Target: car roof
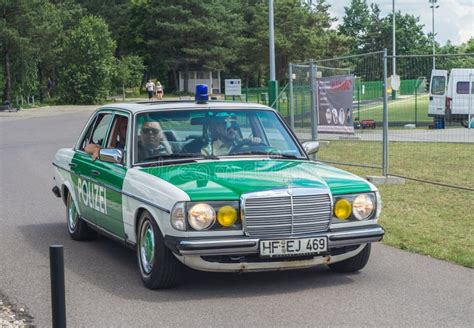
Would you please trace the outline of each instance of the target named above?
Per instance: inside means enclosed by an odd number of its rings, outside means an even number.
[[[105,105],[98,108],[97,110],[112,109],[118,109],[130,111],[134,114],[141,112],[161,110],[182,110],[223,109],[227,109],[231,110],[236,109],[254,109],[274,111],[273,109],[267,106],[255,103],[238,103],[234,102],[212,101],[203,104],[199,104],[193,101],[184,101],[157,101],[147,102],[125,103],[114,103]]]

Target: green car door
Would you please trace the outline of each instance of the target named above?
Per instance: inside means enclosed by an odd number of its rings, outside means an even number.
[[[73,182],[77,192],[78,204],[82,216],[91,222],[111,233],[121,238],[125,236],[123,223],[122,208],[122,196],[121,192],[124,178],[127,170],[125,166],[121,164],[104,162],[99,159],[94,160],[90,154],[86,153],[83,149],[87,144],[92,143],[99,145],[102,147],[106,146],[110,138],[109,134],[114,130],[115,119],[113,113],[99,113],[96,118],[92,123],[81,144],[82,149],[78,149],[71,163],[71,167],[73,172]]]

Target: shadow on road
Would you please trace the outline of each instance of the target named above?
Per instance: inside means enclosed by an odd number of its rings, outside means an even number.
[[[64,244],[66,290],[70,290],[73,283],[77,279],[76,274],[80,278],[115,296],[126,299],[133,299],[150,302],[174,302],[203,299],[236,298],[289,293],[294,293],[304,290],[329,288],[335,285],[351,284],[359,274],[334,274],[325,265],[309,269],[274,272],[246,273],[242,274],[201,272],[186,268],[183,283],[180,287],[174,289],[154,291],[144,288],[139,275],[134,251],[106,238],[102,237],[94,241],[77,242],[70,239],[67,232],[66,223],[52,223],[48,224],[35,224],[19,226],[21,232],[34,251],[38,252],[49,266],[49,245],[56,244]]]

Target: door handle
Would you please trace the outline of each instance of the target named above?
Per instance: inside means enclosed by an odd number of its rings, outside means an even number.
[[[91,170],[91,174],[95,176],[99,176],[100,174],[100,172],[96,170]]]
[[[431,102],[433,100],[433,96],[430,96],[429,99]]]
[[[70,168],[76,168],[77,166],[77,164],[75,163],[69,163]]]

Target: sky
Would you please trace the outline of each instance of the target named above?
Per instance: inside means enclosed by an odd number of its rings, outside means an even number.
[[[437,5],[439,5],[434,14],[436,41],[442,45],[446,44],[449,39],[452,44],[458,45],[467,41],[474,36],[474,0],[437,0]],[[404,14],[411,14],[420,18],[420,23],[424,25],[424,29],[425,33],[432,33],[432,10],[430,6],[429,0],[395,0],[395,10],[400,11]],[[352,0],[327,0],[326,2],[331,5],[330,12],[333,17],[337,17],[339,20],[336,24],[340,23],[345,13],[344,6],[349,6]],[[383,17],[392,12],[392,0],[367,0],[367,4],[377,3],[381,11],[381,16]]]

